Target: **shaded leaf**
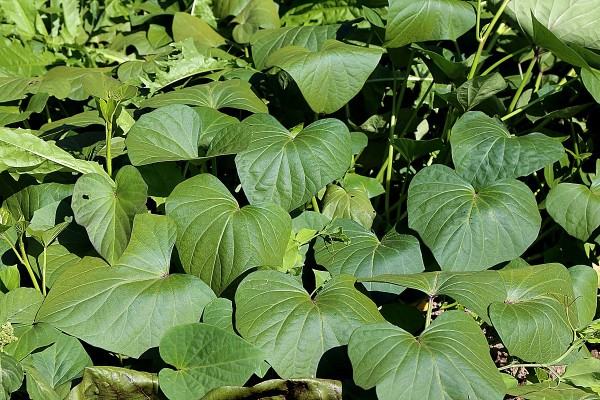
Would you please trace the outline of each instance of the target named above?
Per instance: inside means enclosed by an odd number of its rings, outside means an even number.
[[[156,374],[124,368],[104,366],[96,366],[94,367],[88,367],[84,369],[82,382],[74,388],[69,399],[104,400],[117,400],[125,398],[129,400],[145,400],[153,398],[158,395],[158,378]]]

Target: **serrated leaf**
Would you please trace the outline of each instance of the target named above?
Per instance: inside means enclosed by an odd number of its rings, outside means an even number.
[[[505,388],[503,380],[490,357],[488,344],[478,324],[467,313],[456,311],[446,311],[436,318],[430,326],[418,337],[388,323],[377,324],[360,327],[352,334],[348,348],[348,353],[354,369],[354,381],[360,386],[366,389],[376,387],[378,398],[382,400],[402,399],[460,399],[487,400],[504,398]]]
[[[179,104],[184,104],[192,106],[203,106],[216,109],[227,108],[233,108],[245,110],[255,113],[264,113],[268,112],[268,108],[257,95],[253,92],[249,83],[238,79],[226,81],[217,81],[201,85],[198,85],[162,94],[156,95],[142,102],[140,108],[149,107],[155,108],[168,105]]]
[[[327,184],[342,176],[350,164],[352,154],[350,136],[347,128],[341,121],[333,119],[322,119],[311,124],[298,133],[292,134],[273,117],[264,113],[248,117],[244,122],[255,135],[245,151],[236,156],[236,166],[244,192],[251,203],[268,201],[276,203],[290,211],[305,203]]]
[[[315,52],[300,46],[286,46],[272,53],[267,60],[267,66],[276,66],[284,70],[292,76],[313,112],[329,114],[338,110],[351,100],[361,89],[366,81],[377,65],[382,55],[382,50],[377,48],[367,48],[350,45],[333,40],[326,40],[323,46]]]
[[[161,389],[169,399],[192,398],[201,398],[209,391],[214,388],[230,385],[243,385],[262,362],[264,358],[263,352],[259,349],[233,333],[208,324],[194,323],[175,327],[169,330],[163,337],[159,347],[161,358],[167,363],[173,365],[176,369],[163,368],[159,374],[159,382]],[[186,342],[186,347],[180,344]]]
[[[464,114],[452,128],[451,136],[452,156],[457,173],[476,187],[481,187],[505,178],[515,178],[528,175],[560,159],[564,154],[564,148],[560,142],[540,133],[532,133],[524,136],[516,137],[511,135],[502,122],[477,111]]]
[[[197,46],[218,47],[226,43],[225,39],[201,19],[184,12],[176,12],[174,15],[172,27],[173,35],[173,39],[175,42],[187,39],[191,37]]]
[[[73,190],[72,207],[77,223],[84,226],[93,245],[97,252],[112,264],[119,258],[127,246],[131,232],[131,225],[136,214],[144,211],[147,197],[147,187],[138,170],[131,166],[124,166],[117,174],[114,182],[98,174],[87,174],[78,179]]]
[[[550,191],[546,199],[546,208],[551,217],[571,235],[583,241],[594,240],[598,241],[598,237],[593,238],[592,235],[600,225],[600,184],[592,184],[590,188],[583,185],[570,183],[560,183]]]
[[[168,198],[165,205],[166,213],[176,221],[178,228],[177,249],[184,268],[186,272],[199,277],[213,288],[216,293],[220,293],[243,272],[250,268],[258,266],[277,266],[282,263],[291,229],[291,218],[282,208],[274,204],[263,203],[241,207],[229,191],[215,176],[208,174],[201,174],[187,180],[177,186]]]
[[[476,18],[474,8],[467,3],[459,0],[427,0],[416,2],[409,0],[390,0],[390,4],[385,37],[387,47],[400,47],[410,43],[437,40],[455,40],[474,26]]]
[[[177,232],[176,224],[169,217],[149,214],[136,215],[130,243],[118,262],[111,266],[99,259],[85,258],[59,276],[37,315],[37,321],[46,322],[93,345],[109,351],[137,357],[150,348],[157,346],[164,333],[173,326],[198,321],[205,305],[214,298],[214,293],[202,282],[193,276],[180,274],[169,274],[170,259]]]
[[[504,261],[509,261],[521,255],[537,237],[541,224],[541,218],[534,195],[526,185],[513,179],[503,179],[490,184],[477,191],[454,171],[444,165],[433,165],[418,172],[410,183],[408,194],[408,210],[409,226],[418,232],[425,243],[431,250],[443,270],[454,271],[468,271],[483,270]]]
[[[256,68],[260,70],[264,69],[269,56],[277,50],[287,46],[300,46],[312,51],[316,51],[320,49],[328,39],[335,39],[339,25],[328,25],[324,26],[298,26],[286,28],[262,30],[255,33],[251,40],[253,60]]]
[[[355,279],[348,275],[339,275],[328,281],[313,300],[300,283],[291,276],[275,271],[259,271],[251,274],[241,282],[235,295],[236,311],[236,327],[245,339],[264,350],[267,360],[280,377],[284,378],[303,377],[314,377],[321,357],[329,349],[347,344],[352,331],[361,325],[383,321],[374,303],[354,288]]]
[[[316,262],[326,268],[334,276],[341,274],[349,274],[359,278],[371,278],[375,276],[386,274],[409,274],[424,271],[424,266],[418,240],[412,236],[399,234],[392,228],[381,240],[373,233],[353,221],[343,219],[339,219],[332,222],[331,229],[342,228],[342,233],[350,239],[348,243],[338,242],[326,243],[322,237],[318,238],[314,249]],[[370,290],[389,292],[399,294],[402,290],[399,286],[375,283],[368,283],[364,285]]]
[[[352,189],[345,189],[336,185],[330,185],[325,193],[323,200],[323,206],[322,213],[327,217],[331,219],[341,218],[345,218],[353,220],[359,223],[366,228],[370,229],[376,216],[376,213],[365,190],[360,188]]]

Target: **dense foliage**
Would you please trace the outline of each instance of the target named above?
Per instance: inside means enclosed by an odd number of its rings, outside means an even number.
[[[0,0],[0,398],[65,399],[258,399],[430,399],[599,399],[600,360],[593,357],[600,335],[600,320],[596,320],[600,231],[600,162],[595,152],[600,126],[600,10],[595,1],[551,0],[389,0],[280,0]]]

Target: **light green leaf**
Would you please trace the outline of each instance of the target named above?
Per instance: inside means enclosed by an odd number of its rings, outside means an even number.
[[[9,39],[5,37],[0,37],[0,77],[34,77],[43,75],[46,71],[46,67],[56,61],[56,56],[52,53],[46,50],[44,46],[37,45],[35,41],[27,41],[23,44],[20,40],[14,39]],[[4,3],[14,3],[10,0],[5,0]]]
[[[551,217],[571,235],[583,241],[594,240],[599,240],[591,236],[600,225],[600,180],[596,180],[589,188],[583,185],[570,183],[560,183],[550,191],[546,199],[546,208]]]
[[[252,132],[256,132],[246,151],[236,156],[236,166],[245,194],[251,203],[267,201],[276,203],[290,211],[305,203],[327,184],[342,176],[350,165],[352,153],[350,136],[347,128],[341,121],[334,119],[322,119],[311,124],[298,133],[292,134],[270,115],[262,114],[249,117],[244,122]]]
[[[434,165],[421,170],[411,181],[408,193],[408,210],[409,226],[418,232],[425,243],[431,250],[443,270],[454,271],[472,271],[486,269],[501,262],[511,260],[521,255],[537,237],[541,224],[541,218],[534,195],[526,185],[513,179],[505,179],[497,181],[476,191],[473,186],[448,167],[441,165]]]
[[[5,353],[0,352],[0,399],[7,400],[11,398],[10,394],[20,388],[24,377],[24,374],[19,362]]]
[[[220,112],[212,108],[200,106],[193,108],[200,117],[201,127],[199,138],[199,145],[206,148],[213,144],[213,140],[221,136],[221,131],[226,128],[239,125],[239,120],[226,114]]]
[[[528,175],[560,159],[565,153],[563,146],[559,141],[539,133],[533,133],[519,137],[511,136],[504,124],[497,119],[491,118],[481,112],[475,111],[464,114],[452,128],[451,137],[452,154],[456,172],[476,187],[483,187],[504,178],[515,178]]]
[[[579,324],[576,328],[582,328],[590,324],[593,320],[596,313],[597,305],[598,273],[593,269],[585,265],[576,265],[568,269],[574,289],[574,299],[578,317],[577,319]]]
[[[371,0],[366,2],[359,0],[309,0],[297,3],[286,11],[281,20],[283,25],[288,26],[317,25],[325,26],[332,24],[337,24],[343,22],[354,21],[366,15],[362,6],[367,5],[371,7],[378,7],[383,13],[388,4],[387,0]]]
[[[99,72],[93,72],[82,76],[81,79],[82,86],[85,91],[94,97],[107,101],[112,100],[119,102],[132,98],[137,94],[137,89],[133,86],[125,84],[116,79]]]
[[[223,19],[228,16],[234,16],[240,13],[244,8],[251,0],[213,0],[213,11],[215,16],[220,19]]]
[[[335,40],[326,40],[323,46],[315,52],[300,46],[286,46],[274,52],[267,60],[267,66],[276,66],[284,70],[292,76],[313,112],[329,114],[338,110],[351,100],[361,89],[366,81],[377,65],[382,55],[382,49],[359,47],[339,42]]]
[[[0,172],[5,171],[23,174],[30,174],[35,176],[42,177],[49,173],[65,169],[82,173],[104,173],[98,163],[77,159],[51,142],[47,142],[33,135],[28,130],[0,128]]]
[[[235,333],[233,325],[233,305],[231,300],[224,298],[217,298],[210,302],[205,308],[202,318],[202,322],[212,325],[227,331]]]
[[[359,188],[346,190],[338,185],[330,185],[324,195],[322,213],[330,219],[341,218],[347,218],[356,221],[369,230],[376,216],[377,215],[365,190]]]
[[[60,274],[69,268],[78,263],[81,258],[76,254],[70,251],[65,247],[57,243],[54,243],[47,248],[46,257],[46,284],[50,289]],[[38,256],[38,265],[43,265],[43,255]]]
[[[17,32],[24,40],[31,40],[36,33],[35,24],[36,18],[38,15],[38,9],[34,0],[0,0],[0,6],[3,15],[6,19],[14,24]]]
[[[3,265],[3,261],[0,261],[0,292],[5,293],[15,289],[20,286],[20,273],[17,265]]]
[[[145,400],[153,398],[158,395],[158,378],[156,374],[125,368],[102,366],[97,366],[93,367],[88,367],[84,369],[82,382],[75,387],[68,398],[70,400],[115,400],[121,398],[125,398],[128,400]]]
[[[348,275],[338,275],[327,283],[313,300],[298,281],[289,275],[274,271],[259,271],[251,274],[241,282],[235,295],[236,311],[236,327],[244,338],[265,351],[266,359],[278,375],[284,378],[305,377],[314,377],[317,371],[317,367],[324,353],[331,348],[347,344],[352,331],[361,325],[383,321],[374,303],[354,288],[355,279]]]
[[[193,323],[172,328],[163,337],[159,347],[161,358],[167,363],[175,366],[177,370],[166,368],[162,369],[159,374],[159,382],[161,389],[169,399],[201,398],[210,390],[222,386],[237,385],[243,385],[264,359],[263,351],[233,333],[208,324]],[[186,342],[186,347],[180,344]]]
[[[173,19],[172,29],[173,33],[173,38],[175,42],[191,38],[197,46],[204,47],[218,47],[226,43],[225,39],[201,19],[184,12],[176,12]]]
[[[32,324],[41,305],[44,300],[44,296],[40,292],[32,288],[22,287],[13,290],[4,295],[0,296],[0,325],[9,322],[13,324],[21,324],[25,325]]]
[[[26,377],[26,387],[30,400],[61,400],[65,398],[69,391],[70,383],[66,383],[56,388],[53,388],[48,380],[36,369],[24,364],[23,366]]]
[[[553,380],[535,384],[530,384],[523,386],[518,386],[508,389],[507,393],[512,396],[516,396],[524,398],[528,400],[598,400],[598,395],[594,393],[589,393],[564,383],[560,383],[557,385]]]
[[[348,353],[354,369],[354,381],[366,390],[375,386],[379,400],[406,399],[445,399],[500,400],[504,398],[505,386],[502,378],[490,357],[488,344],[478,324],[468,314],[458,311],[446,311],[436,318],[430,326],[417,338],[404,330],[387,323],[363,326],[354,331],[350,339]]]
[[[506,286],[507,298],[502,302],[492,303],[489,308],[489,313],[492,323],[510,354],[526,361],[543,363],[553,361],[563,354],[573,340],[573,330],[570,325],[577,326],[577,313],[567,313],[569,307],[574,300],[574,294],[570,276],[565,267],[559,264],[547,264],[543,265],[498,271]]]
[[[21,327],[17,341],[5,347],[5,352],[18,360],[22,360],[35,351],[39,349],[48,347],[57,341],[64,334],[57,329],[45,323],[37,323],[34,325],[28,325],[25,328]]]
[[[173,326],[198,321],[205,305],[216,296],[203,282],[193,276],[182,274],[169,274],[170,259],[177,232],[176,224],[168,217],[141,213],[135,218],[131,240],[128,247],[115,265],[110,266],[99,259],[85,258],[59,276],[48,295],[37,316],[37,321],[46,322],[65,332],[103,349],[137,358],[148,349],[157,346],[164,333]]]
[[[31,86],[36,83],[35,79],[16,77],[0,77],[0,103],[8,102],[16,100],[24,99],[29,92]]]
[[[199,277],[213,288],[216,293],[220,293],[241,274],[250,268],[258,266],[278,266],[282,263],[291,229],[291,218],[282,208],[274,204],[265,203],[241,207],[228,190],[215,176],[208,174],[201,174],[187,180],[177,186],[167,200],[165,206],[166,213],[176,221],[178,227],[177,250],[186,272]]]
[[[342,219],[338,219],[333,222],[330,229],[341,228],[342,234],[348,237],[349,243],[337,242],[326,243],[322,237],[318,238],[314,249],[316,262],[326,268],[333,276],[341,274],[350,274],[358,278],[370,278],[378,275],[389,274],[408,274],[422,272],[424,268],[419,243],[417,239],[411,236],[398,234],[394,229],[390,230],[381,240],[373,233],[353,221]],[[399,286],[376,283],[368,283],[364,285],[370,290],[389,292],[399,294],[402,290]]]
[[[498,73],[494,73],[492,74],[483,76],[479,76],[467,81],[457,88],[454,94],[456,96],[456,100],[465,112],[472,109],[497,93],[507,88],[507,84],[503,77]]]
[[[232,35],[235,41],[239,43],[249,43],[254,33],[261,29],[272,29],[279,28],[280,24],[279,18],[278,7],[273,0],[251,0],[244,8],[231,22],[236,24],[233,30]]]
[[[600,70],[592,69],[581,69],[581,78],[585,86],[588,91],[593,97],[597,103],[600,103]]]
[[[387,47],[400,47],[410,43],[437,40],[455,40],[474,26],[476,18],[474,8],[466,2],[459,0],[426,0],[417,2],[410,0],[390,0],[390,4],[385,37]]]
[[[217,81],[201,85],[194,86],[154,96],[142,102],[140,108],[149,107],[155,108],[168,105],[177,104],[184,104],[192,106],[203,106],[216,109],[225,108],[233,108],[245,110],[255,113],[264,113],[268,112],[268,108],[256,95],[252,90],[251,86],[248,82],[237,79],[226,81]]]
[[[314,52],[322,48],[326,40],[331,39],[335,39],[339,25],[327,25],[325,26],[297,26],[289,28],[272,29],[259,31],[255,33],[251,40],[253,60],[256,68],[260,70],[264,69],[269,56],[279,49],[288,46],[300,46]]]
[[[377,179],[356,174],[352,173],[347,173],[344,177],[342,182],[342,186],[347,190],[356,189],[361,189],[365,191],[369,198],[376,197],[386,192],[383,186]]]
[[[147,197],[147,187],[138,170],[131,166],[124,166],[117,174],[115,181],[109,180],[98,174],[90,174],[84,175],[77,180],[73,192],[72,207],[77,223],[84,226],[96,251],[112,264],[119,258],[127,246],[131,232],[131,225],[136,214],[145,211],[145,205]]]
[[[596,358],[584,358],[567,365],[565,372],[561,377],[561,379],[570,384],[582,387],[587,387],[587,388],[600,386],[600,360]]]

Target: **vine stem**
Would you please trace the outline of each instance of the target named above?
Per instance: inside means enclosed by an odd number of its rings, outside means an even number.
[[[477,30],[476,34],[479,45],[472,64],[470,71],[468,75],[468,79],[472,79],[475,75],[478,67],[479,61],[486,43],[486,42],[494,28],[494,27],[500,18],[510,0],[504,0],[501,5],[497,12],[490,23],[487,27],[482,37],[478,36],[480,35],[479,27],[480,29],[481,7],[481,2],[482,1],[478,0],[477,19]]]
[[[507,110],[508,113],[510,113],[514,110],[519,99],[525,87],[529,83],[533,70],[533,69],[538,60],[539,56],[539,52],[537,48],[534,51],[534,56],[531,61],[515,94]]]

